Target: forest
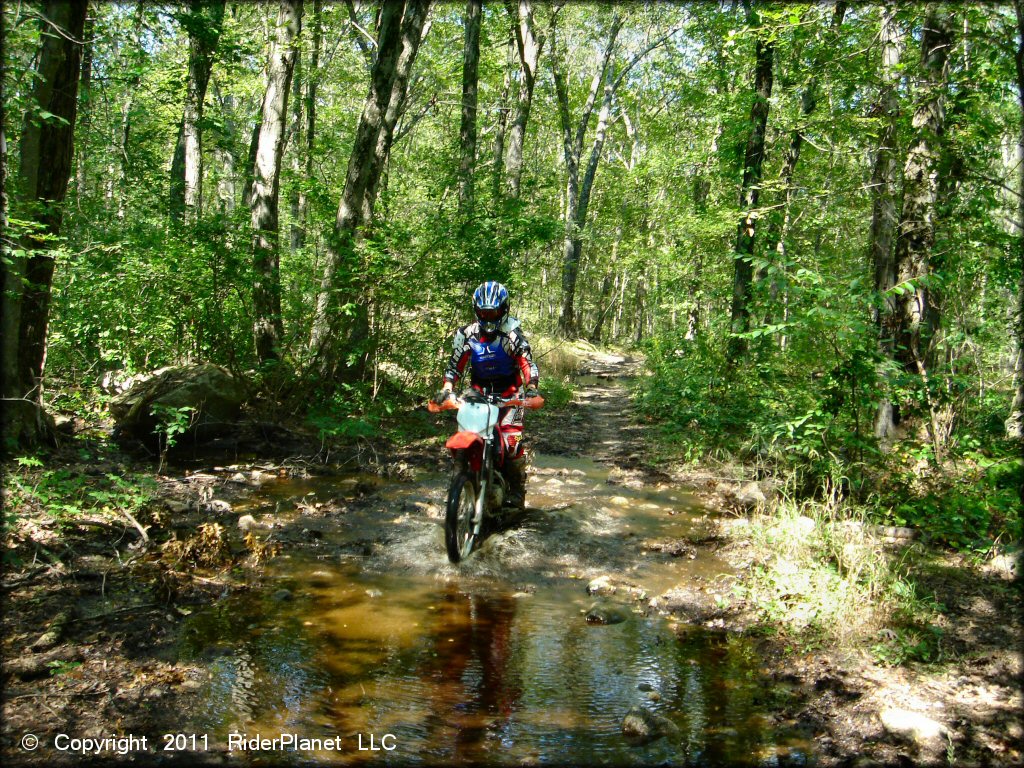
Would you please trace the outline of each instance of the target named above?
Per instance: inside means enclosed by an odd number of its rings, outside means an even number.
[[[720,478],[760,482],[755,505],[734,489],[714,491],[730,513],[766,512],[772,522],[814,519],[826,532],[810,559],[866,602],[910,606],[873,647],[886,666],[939,662],[950,633],[898,560],[851,561],[846,523],[901,538],[968,569],[1006,562],[1016,589],[1024,483],[1024,2],[563,2],[539,0],[283,0],[279,2],[26,0],[1,4],[0,234],[5,566],[28,580],[40,546],[29,520],[53,518],[63,533],[88,516],[138,532],[145,550],[163,522],[150,511],[172,475],[186,484],[201,448],[205,469],[261,452],[331,465],[330,456],[369,455],[381,466],[442,460],[441,423],[422,411],[439,384],[455,328],[472,320],[472,290],[486,279],[503,282],[533,347],[548,411],[536,417],[540,451],[628,463],[582,448],[617,417],[600,409],[574,420],[593,393],[583,374],[618,375],[644,472],[712,490]],[[168,399],[136,408],[129,393],[168,376],[212,376],[234,393],[230,428],[211,403]],[[769,568],[735,592],[769,624],[792,619],[789,594]],[[1020,744],[989,754],[952,725],[943,738],[980,761],[1020,758]],[[846,620],[838,615],[800,625],[824,643]],[[174,533],[176,561],[213,566]],[[247,538],[248,556],[263,568],[277,547]],[[615,355],[635,369],[601,369]],[[997,578],[995,604],[1011,594]]]

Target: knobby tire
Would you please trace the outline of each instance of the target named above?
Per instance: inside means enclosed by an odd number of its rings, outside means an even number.
[[[472,534],[472,516],[478,490],[472,472],[462,471],[455,475],[450,486],[447,502],[445,522],[445,539],[448,558],[451,563],[459,563],[463,556],[462,545],[465,534]],[[465,555],[469,554],[477,542],[471,541]]]

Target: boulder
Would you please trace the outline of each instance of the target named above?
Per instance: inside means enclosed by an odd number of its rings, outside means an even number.
[[[154,443],[158,442],[156,428],[163,423],[160,414],[161,408],[192,408],[188,415],[188,424],[186,432],[195,442],[221,435],[237,418],[247,393],[243,384],[226,370],[213,364],[204,363],[184,366],[163,368],[138,381],[129,389],[111,400],[109,408],[116,423],[117,433]]]

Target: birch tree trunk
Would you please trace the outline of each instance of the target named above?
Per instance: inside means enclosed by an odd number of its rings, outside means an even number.
[[[271,46],[268,63],[268,78],[252,176],[253,180],[250,201],[253,236],[252,246],[254,277],[253,294],[254,316],[254,338],[257,357],[261,363],[279,359],[282,332],[279,254],[279,197],[281,164],[284,149],[288,99],[297,51],[295,44],[301,29],[302,0],[282,0],[279,8],[275,39]]]
[[[478,75],[480,52],[480,34],[482,10],[481,0],[467,0],[465,22],[460,133],[459,192],[459,209],[464,212],[473,200],[473,179],[476,151],[477,129],[477,107]]]
[[[756,43],[755,60],[755,93],[750,115],[750,124],[744,162],[744,169],[739,202],[743,214],[738,226],[734,259],[734,274],[731,313],[731,330],[734,335],[749,331],[750,306],[753,272],[752,262],[756,230],[758,201],[761,183],[767,121],[773,82],[773,42],[759,33]],[[728,350],[730,360],[734,361],[747,352],[748,346],[747,340],[733,335],[730,339]],[[751,27],[759,24],[756,13],[750,12]]]
[[[882,54],[881,74],[882,84],[878,99],[877,115],[881,123],[881,130],[874,160],[872,176],[872,217],[870,235],[870,254],[874,272],[874,287],[879,303],[875,310],[875,322],[883,355],[890,359],[894,357],[895,319],[895,298],[889,293],[896,284],[896,273],[893,249],[893,237],[897,222],[895,195],[897,167],[895,154],[899,100],[897,94],[899,79],[898,66],[902,47],[893,7],[882,7],[880,39]],[[895,413],[892,401],[887,398],[879,403],[874,422],[874,435],[883,441],[892,434],[895,428]]]
[[[173,221],[194,220],[201,210],[202,196],[202,134],[201,125],[205,97],[219,40],[225,7],[225,0],[191,0],[189,12],[182,17],[182,23],[187,29],[189,37],[189,65],[183,114],[171,168],[169,209]]]
[[[46,353],[46,340],[54,266],[53,239],[59,236],[66,193],[71,172],[83,36],[87,7],[87,0],[48,0],[43,9],[43,35],[34,78],[32,102],[53,117],[40,119],[33,108],[25,113],[19,147],[19,181],[15,194],[18,218],[36,223],[40,228],[22,237],[17,249],[3,252],[3,298],[0,322],[3,333],[1,373],[3,401],[0,450],[19,445],[32,445],[51,438],[53,424],[42,408],[42,383]]]

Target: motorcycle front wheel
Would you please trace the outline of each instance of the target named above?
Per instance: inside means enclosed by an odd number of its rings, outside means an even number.
[[[477,495],[476,479],[471,472],[463,471],[455,475],[450,486],[447,502],[445,522],[445,537],[448,559],[454,564],[469,555],[476,543],[473,530],[473,518]]]

